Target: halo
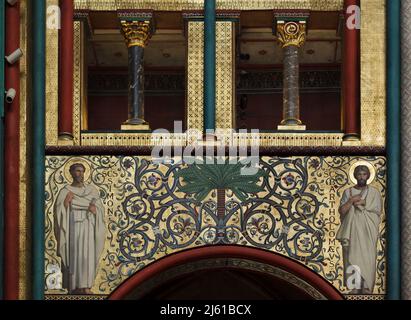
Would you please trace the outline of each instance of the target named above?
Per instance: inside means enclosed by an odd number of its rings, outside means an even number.
[[[368,167],[368,168],[370,172],[370,176],[368,180],[367,181],[367,185],[371,184],[374,180],[375,179],[376,171],[373,165],[366,161],[362,160],[357,162],[350,167],[349,174],[350,179],[352,183],[357,184],[357,181],[354,176],[354,172],[357,167],[361,165]]]
[[[63,174],[67,182],[71,183],[73,180],[69,170],[71,165],[78,163],[84,165],[85,169],[84,178],[84,182],[86,182],[89,180],[91,172],[91,168],[88,162],[81,158],[70,158],[72,159],[68,160],[64,166],[63,170]]]

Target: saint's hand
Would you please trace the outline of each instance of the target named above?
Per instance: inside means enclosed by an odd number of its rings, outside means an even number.
[[[361,197],[360,195],[356,195],[356,196],[351,197],[349,201],[351,202],[351,204],[357,205],[355,204],[359,201],[361,201]]]
[[[65,200],[64,201],[64,207],[67,209],[72,201],[74,197],[74,194],[71,192],[69,192],[66,196]]]
[[[88,210],[92,213],[95,214],[97,213],[97,209],[95,204],[90,203],[89,208],[88,206]]]
[[[354,202],[355,207],[356,206],[365,205],[366,203],[367,202],[363,199],[361,199],[359,200]]]

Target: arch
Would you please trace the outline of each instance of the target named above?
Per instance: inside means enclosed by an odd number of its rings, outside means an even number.
[[[329,300],[343,300],[344,298],[339,291],[324,279],[305,266],[287,257],[271,252],[255,248],[239,246],[207,246],[205,247],[190,249],[167,256],[153,263],[136,273],[120,285],[116,290],[112,292],[108,299],[113,300],[127,299],[135,290],[150,280],[171,269],[179,266],[183,266],[191,263],[215,259],[243,259],[275,268],[291,275],[311,287],[322,297]]]

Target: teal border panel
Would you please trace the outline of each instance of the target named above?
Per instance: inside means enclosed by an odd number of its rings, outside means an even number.
[[[45,243],[44,239],[45,227],[44,207],[45,201],[45,134],[45,63],[46,7],[46,1],[33,1],[32,4],[32,51],[33,55],[32,64],[32,100],[33,102],[32,133],[32,216],[33,226],[32,231],[33,237],[32,255],[33,262],[32,267],[33,289],[32,287],[33,300],[44,300],[44,259]]]
[[[204,38],[205,43],[204,46],[204,114],[204,130],[211,129],[215,130],[216,117],[215,113],[216,93],[216,0],[205,0],[205,20],[204,29],[205,27]]]
[[[400,91],[401,85],[401,64],[400,41],[400,0],[391,0],[386,1],[387,9],[387,146],[388,168],[388,179],[387,184],[388,196],[387,205],[388,209],[387,220],[387,296],[388,300],[400,300],[401,278],[400,256],[401,248],[400,237],[401,233],[400,222],[400,208],[401,204],[400,191],[400,169],[401,147],[400,107],[401,95]]]

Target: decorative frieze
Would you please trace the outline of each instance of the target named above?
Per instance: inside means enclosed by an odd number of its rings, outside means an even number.
[[[128,90],[128,74],[120,74],[96,73],[94,74],[90,74],[88,79],[89,83],[88,89],[90,95],[126,95]],[[146,95],[155,94],[183,94],[185,89],[185,74],[145,74],[144,90]]]
[[[237,89],[240,93],[255,92],[281,92],[283,88],[283,71],[248,71],[239,77]],[[339,91],[341,87],[341,74],[340,70],[308,70],[300,72],[300,80],[299,78],[300,91]]]

